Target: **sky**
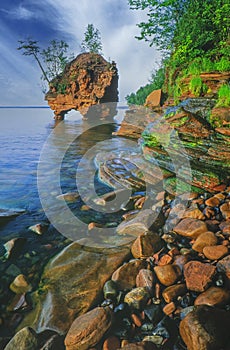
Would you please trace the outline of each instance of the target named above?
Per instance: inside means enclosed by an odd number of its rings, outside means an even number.
[[[23,56],[21,51],[17,50],[19,40],[24,40],[29,37],[37,41],[42,48],[46,47],[52,39],[67,41],[71,52],[76,56],[81,52],[80,47],[87,25],[91,23],[100,31],[103,49],[103,55],[105,59],[115,60],[119,73],[119,102],[125,102],[125,96],[135,91],[141,86],[147,84],[153,70],[158,68],[160,63],[160,53],[153,47],[149,47],[148,43],[135,39],[135,35],[139,35],[139,29],[136,24],[146,19],[146,15],[143,11],[129,10],[128,0],[19,0],[1,0],[0,5],[0,106],[9,105],[46,105],[40,79],[41,73],[38,66],[32,57]]]

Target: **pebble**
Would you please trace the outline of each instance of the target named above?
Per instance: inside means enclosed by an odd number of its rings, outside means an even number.
[[[106,299],[114,299],[116,298],[118,294],[118,290],[116,282],[112,281],[114,280],[110,280],[108,281],[104,284],[103,291],[105,300]]]
[[[111,279],[116,282],[118,286],[121,290],[133,288],[136,284],[136,277],[139,272],[141,269],[145,269],[147,266],[147,262],[143,260],[141,260],[135,259],[128,262],[119,267],[112,275]]]
[[[184,265],[184,275],[187,289],[192,291],[201,292],[205,291],[211,283],[216,272],[216,267],[209,264],[204,263],[197,261],[191,261]]]
[[[208,231],[207,224],[206,226],[205,222],[197,219],[189,218],[184,218],[186,219],[182,219],[174,228],[174,231],[178,234],[183,236],[196,239],[201,233],[206,232]]]
[[[209,231],[208,231],[199,235],[199,237],[194,241],[196,242],[192,245],[192,249],[196,251],[201,253],[202,252],[204,247],[209,246],[213,246],[217,244],[217,239],[214,233]]]
[[[133,289],[125,295],[124,302],[128,304],[129,305],[131,309],[141,310],[145,307],[150,296],[147,289],[143,287],[138,287]]]
[[[155,284],[155,277],[152,271],[147,269],[141,269],[137,275],[136,280],[136,286],[139,287],[143,287],[147,288],[148,291],[150,295],[152,295],[154,286]]]
[[[227,304],[230,299],[230,290],[229,290],[222,288],[212,286],[204,292],[200,294],[199,295],[195,300],[194,303],[194,305],[200,305],[204,304],[212,306],[221,306]]]
[[[154,233],[149,233],[147,234],[143,234],[137,237],[137,238],[132,245],[131,250],[132,254],[134,258],[146,258],[152,255],[161,249],[163,245],[163,242],[158,234]]]
[[[219,206],[220,202],[220,200],[217,196],[213,196],[213,197],[208,198],[205,202],[206,205],[210,207],[214,207]]]
[[[162,296],[167,304],[177,299],[178,296],[181,296],[185,294],[187,290],[186,285],[184,284],[177,284],[170,286],[164,289],[163,293],[162,291]]]
[[[207,259],[214,260],[218,260],[222,258],[226,255],[228,254],[228,247],[224,245],[215,245],[213,246],[208,246],[204,247],[203,252],[203,253]]]
[[[178,265],[172,264],[168,264],[170,265],[158,266],[154,267],[154,270],[159,281],[165,286],[169,286],[173,284],[178,280],[181,275],[181,271]]]
[[[9,287],[11,291],[12,291],[16,294],[21,294],[25,293],[29,291],[31,291],[32,287],[31,286],[27,281],[25,276],[23,274],[19,274],[21,275],[16,276],[14,280],[10,285]]]
[[[176,306],[174,302],[169,302],[171,303],[166,304],[163,309],[163,311],[166,315],[170,315],[176,310]]]
[[[220,210],[222,214],[223,218],[227,220],[230,219],[230,202],[226,202],[220,206]]]
[[[229,281],[230,281],[230,255],[228,255],[222,259],[218,261],[217,265],[217,269],[219,272],[223,272],[225,274]]]
[[[65,338],[65,342],[66,350],[86,350],[89,348],[94,346],[102,339],[103,335],[107,332],[111,325],[112,321],[112,311],[108,308],[97,307],[90,311],[76,318],[72,324]]]
[[[119,348],[121,344],[120,345],[120,341],[118,337],[114,336],[111,336],[109,337],[104,341],[102,350],[115,350]]]
[[[39,235],[41,235],[47,232],[48,228],[48,225],[40,223],[38,223],[38,224],[30,226],[28,229],[29,230]]]

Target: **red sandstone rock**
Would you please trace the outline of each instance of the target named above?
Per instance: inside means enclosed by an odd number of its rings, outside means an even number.
[[[212,196],[214,197],[208,198],[205,202],[205,203],[207,206],[214,207],[219,205],[220,201],[216,196]]]
[[[86,350],[95,345],[100,341],[103,336],[110,327],[111,325],[111,320],[112,314],[111,309],[107,308],[98,307],[75,319],[75,320],[72,324],[66,336],[65,341],[66,350]]]
[[[228,221],[223,221],[219,226],[223,233],[229,235],[230,235],[230,220],[226,220]]]
[[[225,348],[229,339],[229,327],[225,326],[230,324],[230,314],[229,312],[205,305],[198,306],[183,319],[180,324],[179,331],[180,329],[180,334],[187,347],[188,350],[219,350]]]
[[[109,337],[105,340],[103,344],[103,349],[101,350],[115,350],[119,348],[120,346],[120,340],[115,336],[111,336]]]
[[[171,315],[176,309],[175,303],[174,302],[170,302],[170,303],[164,306],[163,311],[166,315]]]
[[[198,261],[189,261],[184,267],[184,275],[186,283],[187,289],[190,290],[198,292],[202,292],[206,290],[211,282],[214,276],[216,271],[215,267],[209,264],[202,263]]]
[[[132,245],[131,249],[132,255],[136,258],[146,258],[152,255],[156,252],[160,250],[162,247],[162,241],[160,237],[160,236],[155,233],[149,233],[147,234],[143,234],[138,237],[134,242]]]
[[[50,82],[50,89],[44,98],[47,100],[50,107],[54,112],[57,119],[63,119],[65,113],[73,109],[79,110],[84,115],[86,115],[90,106],[95,105],[101,102],[114,102],[118,101],[118,93],[117,89],[118,85],[118,78],[117,69],[115,63],[108,63],[101,55],[90,53],[84,53],[79,55],[71,62],[67,65],[63,73]],[[109,106],[100,106],[99,111],[99,117],[103,117],[112,111],[105,110]],[[94,113],[97,113],[98,106],[94,108]]]
[[[113,274],[111,280],[116,281],[120,289],[130,289],[134,287],[136,283],[136,277],[139,272],[142,269],[146,269],[147,265],[146,261],[142,260],[136,260],[138,259],[130,261],[126,263],[117,269]]]
[[[198,252],[202,252],[204,247],[209,246],[211,246],[216,245],[217,241],[217,239],[214,233],[209,231],[208,231],[199,235],[199,236],[196,240],[192,247],[192,249]]]
[[[221,306],[226,304],[230,299],[230,290],[224,289],[225,288],[213,287],[215,286],[211,287],[204,292],[199,295],[196,299],[194,303],[194,305],[200,305],[205,304],[211,306]]]
[[[141,269],[138,274],[136,278],[136,286],[139,287],[146,287],[148,290],[150,294],[152,294],[155,282],[155,278],[153,272],[147,269]]]
[[[170,265],[158,266],[154,267],[154,270],[157,276],[157,277],[162,284],[166,286],[169,286],[173,284],[178,280],[181,275],[181,271],[179,267],[179,266],[171,264],[172,265],[168,264]]]
[[[177,284],[170,286],[164,289],[163,293],[162,291],[162,296],[167,303],[169,303],[175,300],[178,296],[182,296],[186,293],[187,289],[185,284]]]
[[[208,231],[206,224],[202,221],[197,219],[189,218],[187,218],[182,220],[174,227],[174,231],[179,234],[183,236],[193,238],[197,238],[200,234]]]
[[[162,95],[162,91],[163,90],[159,89],[151,92],[147,97],[145,102],[145,106],[147,107],[154,108],[162,106],[161,105]]]
[[[230,280],[230,255],[227,255],[226,257],[220,260],[217,264],[217,270],[225,273],[228,279]]]
[[[205,256],[207,258],[211,260],[218,260],[222,258],[226,255],[228,254],[228,247],[227,247],[224,245],[213,245],[215,246],[210,246],[204,247],[203,252],[203,253]]]
[[[220,209],[223,216],[226,220],[230,219],[230,202],[226,202],[220,206]]]

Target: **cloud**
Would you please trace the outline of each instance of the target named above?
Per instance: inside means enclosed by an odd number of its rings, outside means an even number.
[[[160,61],[160,53],[155,49],[149,47],[147,43],[135,39],[135,36],[139,34],[139,29],[136,24],[142,21],[146,18],[146,14],[142,11],[134,11],[130,10],[126,2],[110,0],[96,0],[98,1],[84,0],[80,4],[73,0],[68,0],[68,3],[61,0],[45,0],[50,6],[54,7],[59,14],[59,19],[56,24],[60,31],[69,33],[71,35],[73,48],[78,50],[83,37],[87,24],[92,23],[98,28],[101,34],[103,47],[103,52],[106,59],[110,58],[116,62],[118,66],[120,79],[119,78],[120,99],[123,103],[126,95],[136,90],[142,85],[146,84],[156,63]]]
[[[26,8],[21,5],[18,6],[9,10],[2,9],[1,11],[6,13],[9,16],[14,19],[21,20],[29,20],[33,18],[36,18],[36,13],[35,13],[30,10]]]
[[[64,40],[70,45],[70,51],[76,54],[80,54],[80,45],[84,37],[84,33],[88,24],[92,23],[101,33],[103,52],[106,59],[115,60],[119,71],[119,96],[121,102],[125,102],[125,96],[136,90],[147,83],[153,68],[157,66],[156,62],[160,63],[160,53],[154,48],[150,48],[146,42],[136,40],[135,36],[139,34],[139,29],[136,24],[146,19],[146,14],[142,11],[134,11],[129,9],[127,1],[103,0],[84,0],[80,3],[75,0],[38,0],[22,0],[18,0],[18,6],[11,5],[7,0],[2,0],[6,2],[4,15],[0,19],[1,30],[0,51],[0,60],[1,72],[4,77],[4,88],[0,86],[0,96],[9,102],[12,95],[12,104],[30,104],[37,99],[38,104],[44,104],[42,92],[38,85],[40,81],[40,71],[36,64],[31,57],[22,56],[16,49],[18,44],[17,40],[30,36],[36,40],[42,45],[46,45],[51,39]]]

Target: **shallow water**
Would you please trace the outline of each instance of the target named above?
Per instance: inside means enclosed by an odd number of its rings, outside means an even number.
[[[38,108],[13,109],[1,108],[0,113],[1,126],[0,133],[0,208],[24,209],[26,213],[18,217],[1,227],[1,238],[14,236],[19,232],[44,219],[45,217],[39,196],[37,184],[38,177],[46,179],[47,185],[45,189],[47,198],[63,193],[76,190],[76,171],[81,190],[86,197],[90,194],[89,178],[88,161],[92,170],[93,164],[92,155],[89,161],[87,153],[89,150],[102,151],[125,149],[129,147],[129,142],[119,137],[112,137],[112,132],[117,129],[124,113],[124,109],[119,109],[116,117],[108,122],[98,122],[98,126],[83,120],[80,114],[74,111],[68,114],[64,121],[55,126],[50,109]],[[60,167],[60,189],[53,188],[52,181],[55,171],[56,159],[63,158]],[[44,144],[48,150],[44,172],[38,173],[38,164]],[[96,219],[109,220],[104,215],[92,211],[82,214],[85,221],[89,220],[89,214],[92,222]],[[99,183],[94,173],[95,194],[101,194],[110,190],[106,185]],[[80,208],[84,202],[79,200],[77,204],[72,205],[71,209],[80,212]],[[81,167],[78,166],[81,161]]]

